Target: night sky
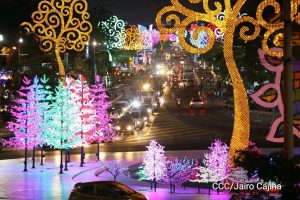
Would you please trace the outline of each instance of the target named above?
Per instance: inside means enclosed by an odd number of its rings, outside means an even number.
[[[170,2],[167,0],[88,0],[89,6],[90,13],[96,5],[101,5],[104,9],[109,11],[116,15],[120,18],[126,21],[130,24],[140,24],[147,25],[155,23],[155,18],[157,11],[161,9],[163,6],[168,4]],[[20,30],[19,24],[24,21],[31,21],[30,17],[32,12],[36,10],[39,0],[0,0],[0,34],[6,35],[4,36],[9,39],[14,40],[13,38],[18,38]]]

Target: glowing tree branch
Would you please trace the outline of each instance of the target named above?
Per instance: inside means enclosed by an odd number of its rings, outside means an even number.
[[[31,82],[28,78],[24,77],[23,81],[23,85],[18,92],[19,97],[15,101],[16,105],[12,107],[11,114],[15,120],[8,122],[8,129],[13,132],[15,136],[9,140],[5,142],[8,146],[14,147],[19,149],[24,148],[25,152],[24,171],[27,171],[27,153],[28,149],[32,149],[41,143],[41,140],[39,136],[40,132],[40,114],[37,110],[37,106],[34,92],[32,88]]]
[[[88,5],[86,0],[63,0],[57,1],[51,0],[42,0],[38,5],[38,10],[32,13],[33,24],[27,22],[23,22],[20,26],[24,27],[27,33],[33,33],[40,41],[40,46],[41,50],[47,52],[53,49],[55,53],[59,68],[59,74],[63,79],[65,76],[65,71],[63,63],[60,56],[60,53],[64,53],[67,49],[68,50],[82,51],[86,43],[89,42],[90,36],[92,29],[92,25],[88,20],[90,16],[87,11]]]
[[[246,41],[250,41],[256,39],[259,35],[262,27],[266,29],[262,43],[262,47],[268,55],[272,56],[283,57],[283,51],[277,52],[273,51],[268,45],[278,46],[280,37],[282,37],[283,22],[273,24],[266,22],[263,18],[263,13],[266,7],[273,7],[276,14],[280,12],[280,4],[274,0],[263,0],[259,5],[256,12],[256,19],[250,16],[241,16],[240,12],[247,0],[236,0],[233,6],[230,0],[224,0],[223,3],[216,1],[213,7],[210,5],[211,1],[207,0],[203,1],[199,0],[188,0],[189,3],[198,5],[199,7],[201,3],[204,12],[202,13],[185,7],[178,0],[170,0],[172,5],[164,7],[157,15],[156,22],[159,29],[162,33],[174,33],[178,30],[178,35],[181,46],[189,52],[199,54],[208,52],[213,47],[216,40],[213,30],[206,26],[205,24],[213,23],[217,27],[224,33],[224,56],[229,73],[233,84],[234,100],[234,110],[235,114],[233,131],[230,148],[230,154],[233,156],[237,150],[243,149],[248,146],[249,139],[250,125],[248,99],[246,91],[234,58],[233,47],[233,42],[235,33],[239,27],[239,34],[242,39]],[[192,24],[200,21],[204,24],[196,28],[190,36],[195,42],[201,32],[205,31],[209,39],[207,45],[202,48],[196,46],[186,38],[185,34]],[[299,5],[299,1],[292,1],[292,9],[293,19],[299,24],[300,15],[297,11]],[[221,20],[215,17],[222,12],[226,14]],[[166,23],[171,23],[171,26],[166,27],[163,22],[163,17]]]
[[[91,98],[93,99],[92,103],[94,107],[95,111],[95,118],[94,122],[95,124],[95,128],[90,140],[97,141],[97,153],[96,155],[98,160],[100,160],[99,151],[100,146],[99,145],[102,141],[107,139],[109,140],[113,140],[114,132],[113,128],[111,124],[113,118],[109,115],[108,110],[111,107],[112,103],[108,101],[108,96],[106,93],[104,84],[100,82],[100,78],[97,74],[96,77],[96,84],[92,85],[90,90],[91,94]]]

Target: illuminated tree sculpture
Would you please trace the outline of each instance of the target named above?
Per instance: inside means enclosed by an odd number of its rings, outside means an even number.
[[[27,171],[27,153],[28,149],[32,149],[36,146],[40,144],[41,140],[39,136],[40,130],[40,123],[39,118],[40,120],[39,113],[35,111],[37,111],[37,106],[35,102],[34,96],[34,92],[32,89],[31,81],[28,78],[24,77],[23,81],[23,85],[18,92],[19,97],[15,101],[16,105],[12,107],[11,114],[14,118],[13,121],[8,122],[8,129],[14,133],[15,137],[12,138],[5,142],[9,146],[20,149],[24,148],[25,152],[24,171]]]
[[[91,94],[91,98],[93,99],[92,103],[94,107],[95,111],[95,118],[94,122],[95,124],[95,128],[91,138],[91,140],[96,141],[97,141],[97,151],[96,155],[98,160],[100,160],[100,154],[99,156],[100,148],[100,142],[107,139],[112,141],[114,131],[111,125],[113,118],[109,115],[108,110],[111,107],[112,103],[108,101],[108,96],[106,93],[104,84],[100,82],[100,78],[97,74],[96,77],[96,84],[92,85],[90,90]]]
[[[223,47],[226,64],[232,81],[234,96],[234,125],[230,148],[230,154],[233,156],[237,150],[243,149],[248,147],[250,127],[248,100],[247,94],[241,77],[235,61],[233,49],[235,34],[238,28],[241,39],[247,41],[256,40],[264,28],[264,36],[262,42],[262,48],[268,55],[272,56],[283,57],[283,51],[276,52],[272,50],[271,46],[279,46],[279,40],[282,34],[284,23],[280,22],[269,23],[264,19],[263,14],[267,7],[272,7],[276,14],[280,13],[280,4],[274,0],[264,0],[259,3],[256,12],[256,18],[249,16],[240,16],[241,10],[247,1],[245,0],[238,0],[233,2],[229,0],[223,0],[223,2],[215,1],[212,2],[208,0],[203,1],[199,0],[188,0],[189,3],[199,7],[202,5],[203,12],[199,12],[186,7],[177,0],[170,0],[172,5],[164,7],[157,15],[156,22],[159,30],[163,33],[174,33],[178,30],[178,35],[181,46],[188,51],[192,53],[202,54],[207,52],[213,47],[216,40],[213,30],[205,25],[211,23],[217,26],[224,35],[224,43]],[[201,32],[205,31],[209,39],[207,45],[203,48],[199,48],[187,40],[185,33],[195,22],[204,24],[195,29],[190,37],[195,41]],[[292,18],[300,25],[300,19],[298,11],[299,1],[292,0]],[[221,20],[216,17],[222,12],[226,14]],[[162,19],[165,19],[165,24]]]
[[[44,130],[44,126],[47,121],[44,121],[44,117],[45,117],[47,111],[44,106],[45,106],[44,102],[45,98],[45,92],[43,87],[40,83],[39,85],[39,80],[37,76],[35,76],[33,82],[31,89],[31,91],[33,95],[33,99],[32,104],[34,108],[33,112],[36,113],[38,113],[35,120],[39,122],[38,125],[39,132],[37,136],[38,137],[41,139],[38,145],[43,145],[43,137],[42,137]],[[35,168],[35,156],[36,146],[33,146],[32,161],[32,168]]]
[[[98,29],[105,34],[106,42],[107,40],[107,45],[108,49],[118,49],[123,48],[123,46],[125,43],[126,36],[125,29],[125,22],[117,17],[115,16],[113,16],[111,17],[105,21],[100,21],[98,24]]]
[[[96,110],[94,109],[94,105],[92,104],[92,100],[93,100],[91,96],[90,89],[87,82],[83,76],[79,74],[79,77],[74,83],[70,85],[71,98],[74,100],[79,110],[79,114],[81,130],[78,134],[80,136],[81,142],[80,146],[81,148],[81,159],[80,166],[83,167],[85,154],[84,153],[84,146],[90,142],[91,142],[92,138],[92,136],[95,130],[96,118]]]
[[[48,122],[46,130],[44,134],[45,142],[55,148],[61,150],[60,168],[60,172],[62,175],[63,163],[63,150],[65,150],[76,147],[81,145],[81,138],[76,134],[81,131],[81,121],[79,117],[79,111],[75,102],[71,99],[70,94],[69,87],[65,86],[60,81],[57,87],[56,85],[55,91],[55,95],[53,104],[48,112],[49,112],[49,116],[51,120]],[[67,170],[66,165],[64,170]],[[65,161],[65,166],[67,163]]]
[[[121,174],[125,172],[128,168],[125,162],[114,160],[110,161],[104,162],[100,162],[102,166],[105,170],[106,171],[112,175],[113,176],[113,180],[116,181],[116,178]]]
[[[173,193],[171,192],[175,193],[175,185],[181,186],[184,183],[190,180],[191,177],[193,172],[192,168],[194,167],[194,163],[193,160],[190,160],[185,157],[184,159],[168,159],[166,162],[166,171],[165,176],[163,180],[164,183],[169,184],[170,184],[170,192]]]
[[[215,140],[215,142],[211,144],[209,148],[210,152],[204,154],[204,158],[203,162],[204,166],[203,168],[200,168],[200,172],[201,182],[206,182],[221,181],[225,179],[229,176],[230,172],[230,167],[228,163],[229,159],[229,154],[228,150],[229,148],[226,144],[219,140]]]
[[[54,50],[58,64],[59,68],[59,75],[64,79],[65,75],[65,71],[63,63],[60,54],[68,50],[82,51],[86,43],[89,42],[90,36],[92,29],[92,25],[88,20],[90,16],[87,11],[88,7],[88,4],[86,0],[60,0],[59,2],[51,0],[42,0],[38,5],[38,11],[33,12],[32,16],[33,24],[27,22],[23,22],[20,26],[24,27],[27,33],[34,33],[36,37],[40,40],[40,46],[41,50],[46,52]]]
[[[45,74],[40,80],[42,88],[42,92],[43,98],[40,100],[39,105],[39,110],[41,114],[42,123],[40,124],[42,125],[41,130],[40,136],[43,140],[41,141],[43,142],[41,145],[41,158],[40,156],[41,161],[41,165],[45,164],[43,162],[44,155],[43,150],[44,150],[43,145],[45,140],[43,138],[47,137],[46,136],[45,131],[46,133],[48,123],[49,123],[51,119],[48,114],[48,112],[51,108],[51,104],[52,104],[54,100],[53,93],[50,86],[48,84],[49,79],[48,79]]]
[[[151,187],[152,185],[152,181],[154,184],[154,190],[156,191],[156,182],[162,180],[165,175],[166,169],[166,159],[164,153],[164,147],[159,144],[154,140],[151,140],[149,146],[147,146],[147,150],[144,157],[143,162],[144,167],[143,168],[144,175],[148,178],[147,179],[151,181]]]
[[[127,27],[125,31],[126,35],[126,40],[124,46],[125,49],[131,50],[135,50],[140,51],[144,46],[143,34],[141,30],[136,26],[135,25],[131,25]]]

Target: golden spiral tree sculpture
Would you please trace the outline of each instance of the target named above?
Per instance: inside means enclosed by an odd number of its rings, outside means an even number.
[[[250,41],[258,38],[264,28],[263,38],[261,42],[263,50],[270,56],[283,57],[283,51],[273,51],[273,47],[280,46],[279,42],[283,34],[283,22],[268,23],[263,17],[263,13],[267,7],[273,7],[275,14],[279,14],[281,11],[279,3],[275,0],[264,0],[260,2],[257,8],[255,17],[244,15],[240,15],[241,10],[245,4],[247,0],[238,0],[234,1],[226,0],[188,0],[188,3],[193,5],[188,8],[178,1],[180,0],[170,0],[172,5],[165,7],[157,13],[156,23],[161,33],[174,33],[178,31],[179,42],[184,49],[191,53],[204,54],[214,47],[215,37],[213,30],[204,25],[199,26],[191,33],[191,40],[197,41],[199,33],[205,31],[207,35],[207,46],[200,48],[186,39],[186,33],[191,25],[200,21],[201,24],[212,23],[224,33],[224,37],[223,52],[227,67],[232,81],[234,97],[234,123],[230,147],[230,154],[232,158],[236,151],[246,148],[249,143],[250,127],[250,123],[248,101],[248,97],[240,74],[234,58],[233,46],[235,34],[238,28],[240,38],[246,41]],[[300,20],[298,9],[300,2],[296,0],[292,0],[292,19],[299,24]],[[203,12],[193,11],[191,7],[202,6]],[[216,18],[220,12],[225,13],[221,20]],[[235,2],[233,6],[231,2]]]
[[[60,56],[60,53],[64,53],[67,49],[68,50],[82,51],[87,43],[90,39],[90,34],[92,30],[92,24],[87,20],[91,17],[87,11],[88,5],[86,0],[42,0],[38,5],[38,10],[32,13],[33,24],[26,22],[21,23],[21,27],[23,27],[27,33],[33,33],[37,37],[40,42],[40,49],[46,52],[54,50],[56,58],[58,63],[59,69],[59,74],[62,80],[65,80],[65,70],[64,65]]]
[[[125,31],[126,35],[125,44],[124,43],[124,48],[128,50],[134,50],[141,51],[139,50],[143,49],[144,44],[142,32],[139,30],[137,26],[133,25],[129,25],[126,29]]]

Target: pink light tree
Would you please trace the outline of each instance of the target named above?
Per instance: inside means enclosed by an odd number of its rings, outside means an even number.
[[[163,182],[170,185],[170,193],[175,193],[175,185],[180,186],[191,179],[192,174],[193,176],[193,172],[192,168],[194,167],[194,163],[193,160],[190,160],[185,157],[186,158],[180,159],[168,159],[166,162],[166,171],[165,176],[163,180]]]
[[[164,154],[164,149],[165,147],[158,144],[155,140],[151,140],[149,146],[147,146],[147,150],[144,157],[143,162],[143,173],[147,178],[147,179],[151,181],[151,190],[152,188],[152,183],[154,183],[154,191],[156,191],[156,187],[157,181],[162,181],[165,175],[166,171],[166,158]]]
[[[95,127],[96,121],[96,111],[94,106],[92,102],[93,100],[91,97],[90,89],[85,78],[81,75],[79,75],[79,78],[72,83],[70,85],[71,99],[72,97],[75,101],[79,109],[79,115],[81,127],[81,131],[78,133],[81,139],[81,144],[80,146],[81,152],[80,167],[83,167],[85,155],[84,150],[84,146],[90,142],[92,141],[93,132],[94,132],[96,125]]]
[[[37,110],[37,106],[34,91],[30,79],[24,76],[23,80],[23,84],[18,92],[19,97],[15,101],[15,106],[13,106],[11,110],[11,114],[13,117],[13,121],[8,122],[8,129],[14,133],[15,137],[5,141],[5,145],[19,149],[25,149],[24,159],[24,172],[28,171],[27,168],[27,155],[28,151],[34,148],[41,143],[41,138],[38,136],[41,131],[40,126],[41,122],[40,118],[40,114]]]
[[[194,168],[198,171],[195,178],[190,181],[195,182],[202,182],[206,183],[222,181],[226,179],[227,179],[231,172],[231,168],[229,164],[229,150],[228,152],[229,147],[224,143],[220,140],[219,141],[218,139],[213,142],[209,148],[210,152],[204,154],[203,165],[205,166],[201,166]]]
[[[95,84],[91,86],[90,92],[91,92],[92,103],[96,112],[95,115],[94,123],[95,123],[94,131],[91,138],[92,141],[97,141],[97,151],[96,155],[98,160],[100,160],[100,145],[101,141],[106,140],[113,140],[114,134],[114,130],[111,124],[113,118],[109,115],[108,110],[111,107],[112,103],[108,101],[108,96],[106,93],[104,84],[100,82],[100,78],[97,74]]]

